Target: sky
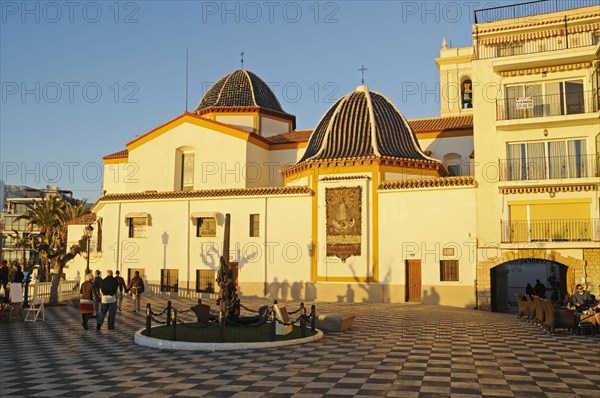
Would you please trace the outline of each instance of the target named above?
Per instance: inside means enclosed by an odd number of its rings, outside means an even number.
[[[95,201],[102,192],[102,156],[124,149],[127,142],[180,115],[186,110],[186,50],[189,54],[188,110],[192,112],[210,85],[226,74],[240,68],[240,53],[244,52],[244,66],[268,83],[287,112],[296,115],[298,129],[313,128],[331,105],[361,83],[361,66],[365,65],[365,82],[370,89],[388,96],[408,119],[439,116],[439,77],[435,61],[445,37],[452,47],[470,46],[474,10],[507,3],[500,1],[197,1],[20,1],[0,0],[0,149],[1,179],[8,184],[42,187],[53,185],[74,191],[76,197]]]

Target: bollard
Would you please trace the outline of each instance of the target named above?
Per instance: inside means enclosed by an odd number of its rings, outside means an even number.
[[[149,337],[151,336],[151,320],[152,322],[151,315],[151,307],[150,303],[147,303],[146,310],[146,336]]]
[[[198,300],[198,304],[202,304],[202,300],[200,297]]]
[[[177,310],[175,309],[173,309],[172,314],[172,331],[173,341],[176,341],[176,337],[177,319]],[[169,303],[170,305],[170,302]]]
[[[311,328],[312,332],[315,332],[315,319],[316,321],[315,305],[313,305],[315,304],[311,305],[311,312],[310,316],[311,324]]]
[[[170,299],[167,303],[167,310],[166,321],[166,323],[168,327],[170,325],[172,312],[171,302]]]
[[[306,337],[306,309],[302,303],[301,305],[302,311],[300,323],[301,329],[301,337]]]
[[[274,308],[272,311],[271,318],[271,341],[275,341],[276,339],[276,323],[277,321],[276,316]],[[277,302],[276,300],[275,303]]]

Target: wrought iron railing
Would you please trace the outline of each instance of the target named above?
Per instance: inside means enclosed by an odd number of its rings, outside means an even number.
[[[502,243],[533,242],[583,242],[600,241],[600,219],[558,219],[554,220],[501,220],[501,235]]]
[[[588,7],[596,5],[600,5],[600,0],[538,0],[515,4],[487,8],[474,11],[474,19],[476,24],[481,23],[491,22],[508,19],[531,17],[537,15],[574,9]]]
[[[501,159],[499,162],[499,181],[529,181],[553,179],[600,177],[600,162],[597,155],[564,156],[536,157],[531,158]]]
[[[513,98],[500,99],[496,101],[497,113],[497,120],[503,120],[526,119],[530,118],[593,113],[598,111],[600,107],[598,93],[597,91],[579,91],[559,94],[528,96]]]

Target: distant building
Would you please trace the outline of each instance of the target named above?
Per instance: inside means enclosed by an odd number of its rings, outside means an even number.
[[[70,202],[74,202],[72,191],[57,189],[59,187],[49,186],[45,189],[37,189],[24,186],[6,185],[5,190],[6,196],[4,206],[4,210],[0,215],[0,259],[7,260],[9,264],[16,262],[22,263],[23,253],[23,247],[18,244],[18,240],[26,233],[39,234],[39,229],[30,227],[25,219],[17,219],[26,213],[31,208],[41,201],[48,195],[59,195],[62,199]],[[25,257],[28,265],[30,262],[39,263],[39,254],[29,246],[25,250]]]

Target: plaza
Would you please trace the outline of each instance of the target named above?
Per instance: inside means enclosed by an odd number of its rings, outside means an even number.
[[[12,397],[29,396],[91,397],[132,396],[281,397],[352,396],[424,397],[598,397],[600,374],[598,337],[578,336],[560,332],[551,336],[533,324],[518,320],[515,315],[433,305],[417,305],[405,303],[317,303],[317,313],[351,313],[357,316],[352,329],[341,333],[328,333],[319,341],[303,345],[264,350],[208,352],[158,351],[133,344],[133,333],[145,325],[144,315],[131,312],[131,301],[126,299],[122,313],[117,314],[116,331],[83,331],[77,308],[70,305],[46,308],[46,322],[22,323],[19,319],[0,323],[0,396]],[[159,310],[166,306],[167,297],[156,296],[143,299]],[[171,300],[176,308],[188,309],[196,300],[176,298]],[[264,299],[247,297],[243,303],[251,308],[270,303]],[[192,321],[188,312],[183,321]]]

